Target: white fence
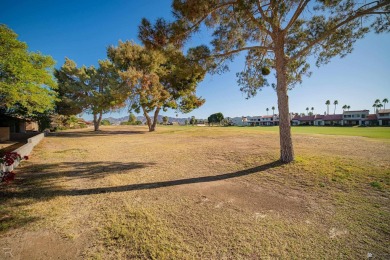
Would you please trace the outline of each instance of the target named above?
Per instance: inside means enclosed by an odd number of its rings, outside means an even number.
[[[42,133],[28,139],[28,142],[24,145],[20,147],[13,151],[14,152],[16,152],[21,155],[22,159],[25,156],[31,155],[30,154],[35,146],[44,138],[45,134],[43,133]],[[2,164],[0,164],[0,169],[3,169],[3,171],[11,171],[19,165],[19,161],[15,161],[13,165],[9,166],[6,166]]]

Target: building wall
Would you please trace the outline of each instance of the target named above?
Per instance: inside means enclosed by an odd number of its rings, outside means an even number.
[[[38,123],[36,122],[26,122],[26,131],[37,131],[39,130]]]
[[[10,128],[8,127],[0,127],[0,141],[3,142],[1,141],[6,141],[10,140]]]
[[[235,125],[239,126],[243,126],[244,125],[243,120],[242,118],[236,117],[235,118],[231,118],[231,122]]]

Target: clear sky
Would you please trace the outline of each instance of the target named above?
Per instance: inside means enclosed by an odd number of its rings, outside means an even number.
[[[145,17],[152,21],[159,17],[171,19],[171,0],[109,0],[80,1],[70,0],[66,1],[40,0],[0,0],[0,23],[5,24],[18,34],[20,40],[27,43],[31,51],[39,51],[44,54],[52,56],[57,62],[56,68],[63,64],[65,56],[72,59],[79,65],[96,65],[98,60],[106,58],[106,47],[110,45],[117,45],[118,40],[133,40],[139,43],[137,36],[138,26],[141,19]],[[335,58],[328,64],[319,68],[312,64],[312,76],[304,79],[303,84],[290,91],[290,112],[305,112],[306,107],[315,107],[315,113],[324,113],[326,109],[325,101],[329,99],[332,103],[337,99],[339,103],[336,113],[341,113],[343,104],[351,105],[351,110],[369,109],[372,113],[372,105],[376,99],[390,98],[390,34],[377,35],[372,33],[356,43],[354,52],[343,59]],[[203,82],[199,85],[197,93],[206,99],[206,103],[200,108],[188,114],[179,114],[179,117],[186,117],[207,118],[211,113],[221,112],[226,116],[250,116],[266,114],[266,108],[277,107],[276,94],[272,88],[265,88],[256,97],[246,100],[245,95],[240,92],[236,80],[236,73],[244,68],[242,57],[235,60],[230,67],[230,72],[220,75],[208,75]],[[196,34],[188,45],[196,45],[208,43],[209,38],[203,34]],[[106,116],[120,117],[128,114],[125,108],[122,112],[106,114]],[[174,111],[161,112],[161,114],[174,117]],[[83,116],[90,119],[88,115]]]

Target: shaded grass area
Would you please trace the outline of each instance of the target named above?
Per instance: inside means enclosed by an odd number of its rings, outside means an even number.
[[[83,249],[73,258],[116,259],[259,259],[265,258],[354,259],[366,258],[368,253],[379,259],[386,259],[389,254],[390,220],[389,200],[390,196],[390,164],[388,158],[390,144],[362,139],[304,134],[295,136],[296,162],[286,165],[278,163],[278,136],[266,128],[214,127],[207,128],[166,126],[159,128],[157,133],[147,133],[143,127],[104,127],[102,133],[80,132],[70,132],[46,138],[37,148],[29,161],[25,161],[17,174],[17,180],[11,185],[0,187],[0,213],[1,219],[0,242],[11,247],[12,243],[7,240],[10,234],[22,236],[26,229],[37,234],[46,230],[50,230]]]

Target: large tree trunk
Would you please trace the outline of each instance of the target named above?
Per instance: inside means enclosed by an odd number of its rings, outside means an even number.
[[[287,80],[287,63],[283,48],[281,47],[275,51],[276,68],[277,76],[277,95],[278,99],[279,119],[280,124],[279,128],[280,136],[280,160],[285,163],[293,162],[294,158],[294,153],[292,139],[291,134],[291,130],[289,108],[289,103],[287,91],[288,91]],[[278,46],[283,46],[282,44]]]
[[[156,126],[157,125],[158,117],[158,116],[160,109],[161,108],[157,107],[154,113],[153,123],[151,128],[149,130],[150,132],[155,131]]]
[[[149,132],[151,132],[155,131],[156,125],[157,125],[159,110],[160,112],[160,108],[159,107],[155,110],[154,114],[153,123],[152,120],[144,108],[143,109],[144,115],[146,119],[149,130]]]
[[[150,132],[151,130],[151,125],[152,125],[150,116],[148,114],[144,108],[143,107],[143,112],[146,119],[147,124],[149,129]]]
[[[102,112],[100,112],[99,115],[99,117],[97,113],[94,113],[93,115],[94,131],[99,131],[100,124],[102,119]]]

